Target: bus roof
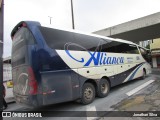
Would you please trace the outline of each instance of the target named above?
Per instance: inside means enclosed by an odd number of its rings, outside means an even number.
[[[90,33],[86,33],[79,31],[71,29],[67,29],[69,30],[54,27],[53,29],[61,30],[70,32],[82,34],[91,36],[100,38],[104,39],[108,39],[108,40],[120,42],[130,44],[137,45],[137,44],[130,41],[119,39],[112,38],[104,36],[94,34]],[[52,27],[48,26],[41,26],[41,24],[39,22],[35,21],[22,21],[18,23],[14,28],[11,33],[11,37],[13,37],[16,32],[17,32],[18,28],[22,26],[27,23],[28,24],[34,26],[38,26],[50,28],[52,29]]]
[[[125,40],[117,38],[113,38],[99,35],[90,33],[86,33],[81,31],[69,29],[65,29],[59,28],[54,27],[53,29],[61,30],[70,32],[82,34],[91,36],[96,37],[103,38],[101,39],[106,39],[114,41],[121,42],[129,44],[137,45],[137,44],[130,41]],[[43,26],[42,27],[52,28],[53,27]]]

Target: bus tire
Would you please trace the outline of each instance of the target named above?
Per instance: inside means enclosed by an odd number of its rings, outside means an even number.
[[[110,85],[108,81],[109,80],[107,80],[103,78],[102,78],[99,83],[98,91],[97,92],[97,96],[101,98],[103,98],[107,96],[110,90]]]
[[[146,76],[146,72],[143,68],[143,72],[142,79],[144,80]]]
[[[85,104],[89,104],[93,102],[95,98],[95,86],[94,88],[93,84],[89,83],[85,83],[83,86],[82,91],[81,103],[87,105]]]

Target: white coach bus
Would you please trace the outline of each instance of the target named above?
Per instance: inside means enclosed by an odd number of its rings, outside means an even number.
[[[12,50],[12,67],[14,87],[13,90],[15,97],[16,101],[20,103],[32,106],[38,106],[58,103],[63,102],[76,100],[80,99],[83,104],[88,104],[94,101],[95,96],[102,97],[106,97],[110,91],[110,87],[112,87],[137,78],[141,77],[143,78],[151,72],[151,67],[149,63],[148,64],[149,58],[148,51],[144,48],[140,47],[135,43],[123,40],[110,38],[91,34],[84,34],[72,31],[67,31],[53,28],[49,28],[41,26],[40,23],[31,21],[22,21],[12,30],[11,36],[13,41]]]

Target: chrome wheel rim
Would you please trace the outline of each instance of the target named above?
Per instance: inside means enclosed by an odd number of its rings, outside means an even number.
[[[85,90],[84,95],[85,99],[90,100],[93,98],[93,90],[89,87],[88,86]]]
[[[105,94],[108,92],[108,88],[106,83],[102,83],[104,84],[101,84],[101,91],[104,95]]]

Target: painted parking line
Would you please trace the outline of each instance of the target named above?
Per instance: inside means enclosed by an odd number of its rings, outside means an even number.
[[[150,84],[156,80],[149,80],[149,81],[143,84],[132,90],[126,93],[129,97],[130,96],[134,94],[142,89]]]
[[[96,107],[94,106],[87,106],[87,112],[86,110],[87,114],[87,120],[94,120],[98,118],[96,117],[90,117],[93,116],[97,116]]]

